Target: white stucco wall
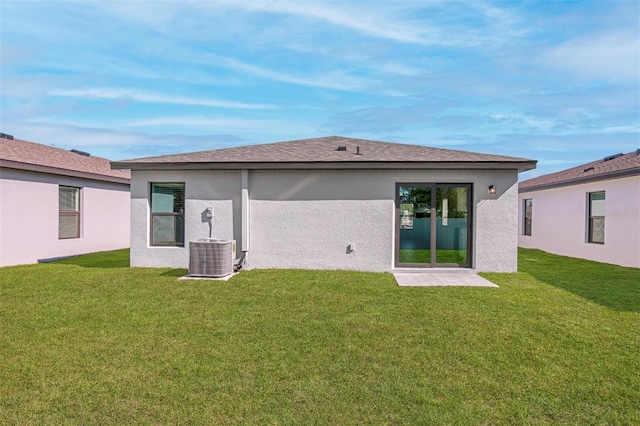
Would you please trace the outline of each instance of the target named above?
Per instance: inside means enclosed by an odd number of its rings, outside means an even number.
[[[379,271],[388,271],[392,267],[394,236],[394,202],[395,184],[387,173],[347,171],[296,171],[252,171],[249,177],[251,250],[248,257],[247,267],[264,268],[345,269]],[[355,250],[351,252],[347,250],[350,243],[355,243]]]
[[[232,239],[241,232],[239,225],[234,230],[234,217],[240,214],[241,178],[240,171],[198,171],[176,172],[151,172],[133,171],[132,175],[131,196],[131,266],[144,267],[163,267],[186,268],[189,262],[188,242],[210,237],[224,239]],[[150,183],[185,182],[185,247],[154,247],[150,245],[150,205],[149,201]],[[207,207],[213,207],[214,216],[210,222],[201,215]]]
[[[516,214],[517,208],[517,183],[515,173],[510,176],[504,174],[495,178],[497,191],[496,196],[487,196],[483,194],[479,194],[483,198],[476,201],[476,219],[475,232],[476,242],[475,246],[476,252],[476,269],[481,272],[517,272],[517,218]],[[485,194],[487,186],[483,186]]]
[[[520,193],[518,197],[519,212],[518,245],[527,248],[537,248],[551,253],[620,265],[640,268],[640,176],[636,176],[544,190]],[[605,191],[605,244],[587,243],[588,219],[588,192]],[[533,202],[532,227],[532,236],[523,236],[523,200],[531,198]]]
[[[129,246],[129,210],[130,198],[128,185],[75,178],[9,169],[0,169],[0,266],[35,263],[39,260],[93,252],[125,248]],[[58,240],[58,219],[59,185],[80,187],[81,223],[80,238]]]
[[[477,230],[472,243],[472,267],[480,271],[517,271],[517,173],[513,171],[443,170],[317,170],[260,170],[248,172],[249,214],[249,249],[246,268],[349,269],[375,271],[389,271],[394,268],[395,244],[395,183],[472,183],[474,190],[473,230]],[[240,250],[242,211],[241,199],[242,189],[241,171],[200,171],[150,172],[134,171],[132,175],[131,206],[132,266],[164,266],[184,268],[188,266],[188,242],[208,236],[208,224],[202,222],[201,213],[208,206],[214,207],[213,238],[236,239]],[[149,247],[149,190],[151,182],[185,182],[186,205],[185,248]],[[488,185],[496,185],[497,195],[487,195]],[[353,242],[357,248],[351,252],[346,249]]]

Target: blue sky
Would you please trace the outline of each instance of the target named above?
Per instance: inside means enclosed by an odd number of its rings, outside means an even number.
[[[518,2],[452,1],[338,1],[311,2],[257,1],[5,1],[0,2],[1,72],[0,131],[34,142],[87,151],[114,160],[331,135],[339,135],[539,159],[538,170],[521,174],[521,179],[556,171],[613,154],[640,149],[640,1],[536,1]]]

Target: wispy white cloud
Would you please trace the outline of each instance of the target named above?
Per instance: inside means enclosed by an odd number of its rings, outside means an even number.
[[[360,8],[357,13],[336,7],[339,3],[296,2],[286,1],[259,1],[249,2],[241,1],[232,3],[233,7],[243,8],[253,11],[261,11],[307,17],[320,20],[330,24],[347,28],[375,37],[410,43],[427,44],[428,40],[421,37],[425,30],[411,25],[407,22],[401,25],[389,19],[389,14],[385,17],[371,13],[371,10],[383,5],[379,4],[368,4],[367,10]]]
[[[242,109],[272,109],[277,107],[273,105],[258,104],[216,100],[208,99],[200,99],[181,96],[171,96],[155,94],[136,90],[112,88],[104,88],[76,89],[56,89],[49,92],[51,96],[86,98],[111,99],[124,99],[138,102],[149,103],[172,104],[200,106],[221,108]]]
[[[298,85],[312,87],[341,90],[360,90],[368,84],[367,79],[363,77],[354,77],[339,71],[326,72],[320,75],[306,76],[298,76],[264,67],[259,66],[233,58],[210,54],[210,56],[219,61],[218,64],[246,74],[252,75],[260,78]]]
[[[131,127],[173,126],[208,126],[212,127],[221,126],[226,127],[245,128],[248,126],[263,126],[283,125],[284,123],[279,120],[257,119],[225,118],[218,118],[202,116],[183,116],[179,117],[173,116],[167,117],[157,117],[145,119],[133,120],[125,123],[126,126]]]
[[[489,114],[490,118],[498,122],[506,122],[516,126],[527,128],[536,128],[542,131],[548,131],[556,125],[556,120],[548,118],[542,118],[524,115],[522,114],[506,113],[508,114],[500,113]]]
[[[553,68],[566,70],[577,76],[590,79],[600,79],[612,81],[637,81],[640,77],[640,39],[637,31],[614,31],[600,34],[583,36],[558,44],[542,54],[540,58],[540,63],[545,66]]]
[[[225,117],[190,116],[167,116],[163,117],[155,117],[128,121],[122,125],[131,128],[183,128],[192,129],[196,128],[214,131],[217,129],[224,129],[230,131],[279,132],[286,128],[292,131],[310,131],[316,126],[302,121],[297,121],[293,122],[280,119],[243,118]]]
[[[379,64],[378,69],[385,72],[393,75],[408,76],[415,76],[425,72],[424,69],[415,66],[407,65],[397,62],[389,62],[387,63]]]
[[[516,14],[494,5],[477,0],[470,2],[451,2],[434,0],[427,2],[409,1],[395,2],[381,1],[359,2],[352,1],[338,2],[282,1],[262,0],[258,1],[245,1],[223,2],[226,6],[254,12],[264,12],[312,19],[363,35],[396,42],[426,46],[447,46],[470,47],[485,44],[500,44],[521,35],[524,29],[518,25],[519,19]],[[473,19],[475,25],[471,26],[460,25],[459,20]]]
[[[631,125],[609,126],[599,128],[594,130],[595,133],[601,133],[605,134],[616,133],[636,133],[640,138],[640,124],[633,124]]]
[[[215,149],[247,143],[247,140],[230,133],[211,132],[197,135],[164,133],[160,135],[147,133],[135,130],[111,129],[67,123],[15,123],[11,125],[15,136],[27,140],[66,149],[79,149],[90,152],[92,155],[115,160],[137,156],[159,155],[198,150]]]

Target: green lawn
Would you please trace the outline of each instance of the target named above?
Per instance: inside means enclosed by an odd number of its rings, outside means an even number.
[[[90,255],[48,264],[0,268],[0,424],[9,424],[405,424],[571,424],[638,424],[640,409],[640,271],[557,256],[533,250],[520,251],[520,274],[483,274],[501,288],[398,288],[391,274],[332,271],[248,271],[228,281],[177,281],[185,270],[128,268],[128,251]]]
[[[467,264],[466,250],[436,250],[436,263],[445,264]],[[404,250],[404,249],[399,252],[400,263],[409,263],[430,264],[430,255],[431,251],[428,249]]]

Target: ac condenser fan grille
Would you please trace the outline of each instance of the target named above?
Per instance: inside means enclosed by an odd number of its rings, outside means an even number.
[[[216,241],[214,242],[190,242],[190,252],[189,275],[203,277],[223,277],[233,273],[233,260],[232,241]]]

